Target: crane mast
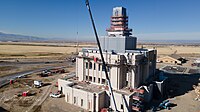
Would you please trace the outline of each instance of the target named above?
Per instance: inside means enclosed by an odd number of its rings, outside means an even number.
[[[100,54],[103,66],[103,68],[105,71],[106,79],[108,83],[109,89],[110,94],[114,104],[115,110],[117,112],[118,110],[117,109],[116,102],[114,97],[113,90],[111,84],[110,79],[108,75],[107,69],[106,65],[107,66],[104,59],[103,54],[100,43],[98,35],[96,29],[92,14],[89,3],[89,0],[86,0],[85,2],[88,10],[89,12],[90,17],[92,24],[93,29],[95,34],[96,39]]]

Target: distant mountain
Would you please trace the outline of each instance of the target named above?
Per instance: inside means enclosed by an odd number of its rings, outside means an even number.
[[[36,41],[34,42],[43,41],[48,41],[48,39],[44,38],[37,37],[33,36],[29,36],[16,34],[9,34],[1,32],[0,33],[0,41],[4,41],[2,42],[9,41],[19,42],[17,41],[22,42],[29,42]]]

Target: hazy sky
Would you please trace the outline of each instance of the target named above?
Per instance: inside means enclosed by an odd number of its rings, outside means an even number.
[[[129,21],[129,27],[134,29],[134,35],[138,37],[139,40],[145,40],[143,39],[152,40],[158,39],[160,40],[173,39],[177,40],[181,39],[186,40],[192,40],[190,39],[200,40],[200,0],[90,0],[90,3],[97,28],[99,36],[106,35],[105,29],[109,27],[110,23],[110,17],[112,13],[112,8],[116,6],[122,6],[126,7],[128,11]],[[76,38],[79,31],[78,36],[79,40],[88,39],[94,39],[94,36],[90,21],[89,16],[87,9],[85,5],[85,0],[0,0],[0,31],[8,33],[13,33],[43,37],[54,38],[63,38],[72,40]]]

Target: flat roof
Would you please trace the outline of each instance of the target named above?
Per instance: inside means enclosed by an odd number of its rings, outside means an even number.
[[[117,54],[121,54],[124,53],[122,54],[127,53],[141,53],[154,50],[155,49],[145,49],[137,48],[134,50],[125,50],[125,52],[114,52]],[[99,53],[99,49],[97,48],[82,48],[82,52],[85,52],[92,51],[94,52],[88,52],[91,53]],[[111,54],[113,53],[111,52],[106,52]],[[103,53],[106,53],[104,50]]]
[[[113,90],[117,93],[124,94],[125,95],[129,95],[133,93],[134,92],[129,91],[131,90],[129,89],[126,87],[119,90]]]
[[[94,92],[98,93],[104,91],[102,88],[102,85],[93,84],[88,82],[75,80],[73,79],[68,79],[70,80],[66,80],[72,82],[75,84],[70,87],[74,88],[79,89],[90,92]]]

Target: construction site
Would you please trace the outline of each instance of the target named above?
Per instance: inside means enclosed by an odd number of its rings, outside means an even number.
[[[200,112],[200,64],[198,51],[190,55],[178,49],[179,46],[175,47],[164,45],[159,45],[138,43],[137,38],[129,27],[129,19],[126,8],[121,6],[112,8],[112,14],[110,18],[110,27],[106,29],[107,34],[99,37],[98,36],[93,18],[92,11],[88,0],[86,0],[86,7],[87,7],[96,39],[96,43],[74,43],[74,45],[56,45],[57,49],[53,51],[35,51],[25,56],[10,57],[0,56],[0,77],[0,112],[86,112],[154,112],[158,111],[163,112]],[[46,47],[49,45],[42,43],[31,43],[31,46],[37,46],[37,44],[41,47]],[[55,47],[53,42],[48,49]],[[17,68],[25,68],[26,70],[18,70]],[[20,45],[26,46],[24,43],[20,43]],[[38,53],[36,59],[35,55],[31,55]],[[11,69],[17,69],[16,71],[11,71]],[[63,51],[59,51],[62,47]],[[36,69],[30,69],[31,67]]]
[[[194,85],[199,83],[199,73],[198,69],[187,69],[183,67],[175,66],[165,66],[160,69],[156,69],[157,55],[157,50],[155,49],[136,48],[137,44],[137,37],[133,37],[131,31],[133,30],[128,28],[128,17],[126,13],[126,8],[122,7],[114,7],[111,18],[111,27],[107,29],[107,36],[102,36],[100,39],[101,49],[95,48],[83,48],[79,53],[76,59],[76,77],[67,80],[63,79],[58,79],[58,90],[62,92],[65,96],[65,102],[72,104],[89,111],[123,111],[127,112],[132,111],[146,111],[150,110],[155,111],[161,111],[165,109],[169,110],[178,105],[167,98],[173,98],[182,92],[189,91],[189,89],[195,88],[195,92],[197,96],[196,100],[198,100],[199,92],[199,87]],[[182,77],[189,74],[191,78],[191,74],[195,74],[196,77],[190,80],[195,83],[185,84],[189,87],[184,91],[175,89],[173,85],[179,86],[183,86],[178,83],[173,84],[174,80],[181,79],[181,84],[190,78],[183,79]],[[182,74],[182,76],[175,76],[176,72]],[[177,64],[176,60],[173,64]],[[88,6],[89,11],[90,13],[90,7]],[[95,32],[95,26],[93,26],[94,30]],[[198,81],[193,81],[196,79]]]

